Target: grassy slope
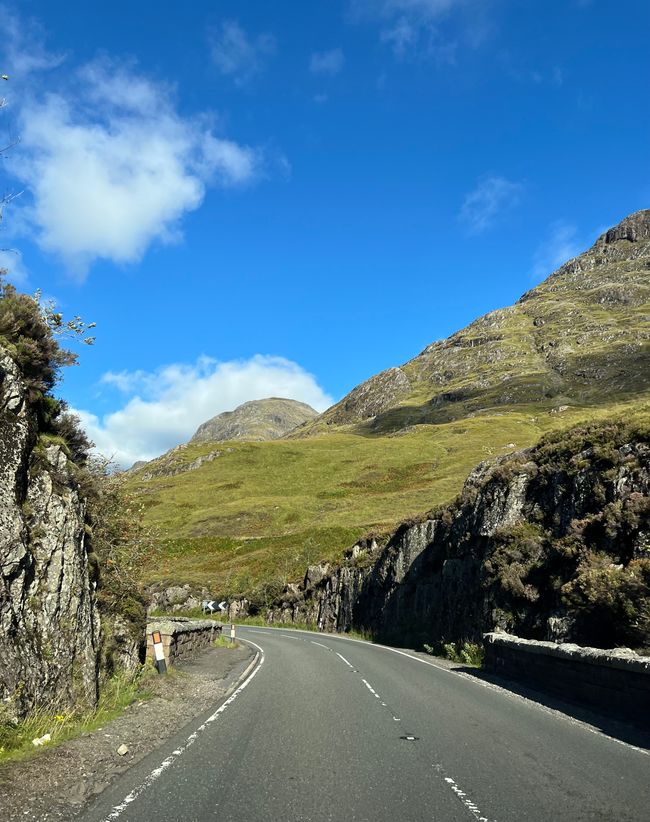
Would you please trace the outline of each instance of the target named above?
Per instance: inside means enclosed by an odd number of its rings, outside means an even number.
[[[168,454],[152,466],[166,470],[220,448],[221,456],[188,473],[143,480],[141,470],[132,480],[146,504],[147,520],[159,530],[163,547],[159,564],[145,570],[146,580],[208,587],[214,595],[248,592],[259,582],[296,580],[308,563],[336,559],[362,535],[381,532],[453,498],[474,465],[489,456],[532,445],[546,431],[644,405],[650,395],[650,280],[650,214],[649,210],[627,218],[639,225],[638,241],[601,237],[590,251],[560,269],[513,306],[486,315],[448,339],[435,343],[402,367],[370,379],[327,412],[286,439],[270,442],[191,445]]]
[[[369,437],[336,433],[299,440],[282,440],[260,443],[230,442],[231,451],[197,469],[172,477],[157,477],[145,482],[134,477],[133,488],[142,494],[147,520],[161,533],[161,559],[144,573],[149,582],[189,583],[225,595],[250,591],[258,582],[296,580],[310,562],[335,559],[358,538],[370,532],[379,533],[390,530],[397,522],[417,516],[455,496],[471,468],[484,459],[536,443],[542,433],[587,418],[601,417],[626,406],[606,406],[588,411],[572,408],[560,414],[541,413],[535,408],[482,416],[434,426],[425,424],[396,437]],[[187,463],[214,448],[213,444],[201,444],[183,450],[177,458]]]

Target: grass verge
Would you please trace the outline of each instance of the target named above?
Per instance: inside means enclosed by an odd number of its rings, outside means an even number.
[[[58,712],[47,708],[37,708],[26,718],[18,722],[12,721],[0,714],[0,764],[22,760],[38,753],[44,749],[94,730],[118,716],[132,703],[150,698],[151,694],[147,687],[149,680],[158,675],[150,664],[141,667],[135,672],[122,672],[105,682],[96,711],[67,710]],[[43,740],[40,745],[34,744],[33,740]]]
[[[466,642],[448,643],[441,642],[434,645],[424,644],[423,648],[425,652],[431,655],[447,659],[454,662],[461,663],[475,667],[482,668],[484,661],[484,650],[483,646],[472,642],[464,641]]]

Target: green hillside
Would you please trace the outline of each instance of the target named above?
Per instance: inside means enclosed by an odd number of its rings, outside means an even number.
[[[648,413],[650,312],[650,211],[636,213],[599,239],[591,251],[570,262],[512,307],[492,312],[446,340],[434,344],[404,366],[384,372],[355,389],[337,405],[287,437],[269,442],[190,443],[135,471],[129,482],[146,507],[146,520],[160,534],[161,559],[144,573],[148,582],[188,583],[221,595],[258,592],[300,577],[307,563],[335,559],[359,537],[370,532],[381,533],[454,497],[468,473],[481,460],[534,444],[545,431],[617,413]]]

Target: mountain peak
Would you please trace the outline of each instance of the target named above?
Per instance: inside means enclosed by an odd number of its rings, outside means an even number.
[[[630,242],[639,242],[650,241],[650,209],[644,209],[633,213],[625,218],[617,225],[611,228],[600,237],[596,244],[611,244],[620,240],[626,240]]]
[[[310,405],[290,399],[273,397],[260,400],[247,401],[231,411],[220,413],[198,427],[190,442],[196,443],[200,442],[236,440],[261,441],[280,438],[303,423],[316,417],[318,413]]]
[[[434,424],[508,408],[552,408],[558,406],[590,406],[640,395],[650,390],[648,314],[650,310],[650,209],[633,213],[599,237],[590,249],[570,260],[519,299],[515,305],[490,312],[448,338],[428,345],[418,356],[398,368],[389,369],[363,383],[299,433],[312,434],[332,426],[343,426],[361,433],[382,434],[403,430],[419,424]]]

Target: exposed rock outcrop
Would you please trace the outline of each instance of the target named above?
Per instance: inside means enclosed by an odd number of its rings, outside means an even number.
[[[568,639],[604,647],[621,644],[650,647],[650,443],[647,430],[629,430],[621,423],[578,429],[543,440],[539,446],[478,467],[469,477],[458,501],[422,521],[403,525],[382,545],[371,539],[354,546],[339,567],[310,566],[301,586],[288,589],[268,615],[270,621],[305,621],[329,630],[360,630],[387,641],[430,643],[480,639],[483,633],[498,627],[524,637],[543,639]]]
[[[85,546],[85,503],[75,476],[75,467],[59,443],[38,438],[37,422],[30,408],[19,369],[6,350],[0,348],[0,699],[10,714],[21,715],[34,705],[95,705],[98,694],[99,619]]]
[[[148,610],[148,614],[158,611],[165,613],[174,613],[197,609],[201,607],[201,603],[203,599],[209,598],[209,592],[204,589],[199,596],[195,596],[189,584],[172,586],[158,590],[153,586],[146,592],[149,604]]]

